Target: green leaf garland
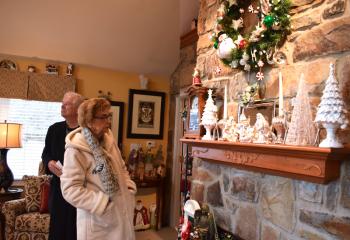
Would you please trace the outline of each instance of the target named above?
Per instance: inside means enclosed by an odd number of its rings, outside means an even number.
[[[253,30],[249,34],[243,35],[240,30],[245,26],[241,15],[245,12],[244,7],[247,4],[245,0],[222,0],[221,5],[217,11],[217,18],[215,30],[212,34],[211,38],[214,43],[214,48],[217,49],[217,54],[224,64],[233,68],[239,68],[248,71],[259,71],[257,75],[258,81],[264,78],[262,71],[263,66],[269,62],[271,65],[271,60],[268,61],[268,53],[272,52],[283,44],[287,36],[290,32],[290,19],[289,10],[291,5],[289,0],[260,0],[260,7],[254,8],[251,4],[248,8],[249,14],[256,14],[259,19],[258,23]]]

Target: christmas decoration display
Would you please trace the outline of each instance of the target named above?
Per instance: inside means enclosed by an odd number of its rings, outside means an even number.
[[[155,203],[153,203],[149,206],[150,220],[150,225],[151,229],[156,230],[157,226],[156,221],[156,213],[157,207]]]
[[[261,113],[257,113],[256,116],[256,121],[254,126],[255,132],[253,143],[268,143],[269,139],[270,134],[271,135],[269,123],[267,121]]]
[[[259,81],[263,79],[262,69],[265,63],[274,64],[273,57],[273,53],[277,53],[276,48],[282,45],[290,29],[290,18],[289,14],[290,4],[290,0],[264,0],[260,1],[260,6],[255,8],[251,5],[248,6],[248,14],[253,14],[258,18],[258,22],[253,31],[248,34],[243,34],[241,30],[245,27],[244,24],[243,15],[247,6],[247,2],[243,0],[221,0],[221,4],[217,12],[217,19],[214,31],[211,35],[211,39],[214,43],[214,48],[217,49],[217,54],[224,64],[233,68],[240,68],[246,71],[257,70],[259,74],[256,75]]]
[[[193,78],[192,81],[192,85],[196,86],[200,86],[202,85],[200,75],[200,71],[196,68],[195,67],[193,74],[192,73]]]
[[[184,212],[180,219],[180,223],[178,229],[178,240],[219,240],[219,237],[215,221],[214,216],[208,205],[204,204],[201,207],[198,202],[194,200],[187,200],[184,206]]]
[[[312,145],[315,139],[316,134],[315,127],[312,117],[311,107],[306,84],[305,85],[304,75],[302,74],[300,78],[299,83],[297,94],[294,102],[294,106],[290,123],[285,143],[293,145]]]
[[[327,147],[340,148],[344,146],[339,140],[336,134],[336,132],[339,128],[343,129],[347,127],[348,123],[348,119],[346,117],[347,111],[345,108],[345,104],[342,97],[339,87],[339,83],[335,77],[334,70],[334,64],[330,64],[330,70],[328,79],[326,80],[325,87],[316,115],[315,122],[323,125],[327,132],[327,137],[320,143],[319,147]]]
[[[144,230],[150,228],[150,224],[149,220],[148,211],[146,207],[144,206],[143,205],[141,200],[138,200],[135,207],[134,211],[134,215],[133,222],[135,231],[136,230]]]
[[[206,133],[202,138],[202,140],[210,140],[214,139],[212,137],[211,130],[216,126],[217,122],[217,107],[214,103],[214,101],[212,97],[212,91],[210,88],[208,91],[208,98],[206,101],[206,102],[203,114],[200,125],[203,125],[206,131]]]
[[[247,86],[243,93],[240,96],[240,104],[245,105],[246,105],[254,100],[254,97],[258,95],[258,91],[259,87],[258,83],[254,83],[248,86]]]
[[[243,110],[239,117],[239,121],[237,125],[236,124],[236,128],[235,132],[237,132],[239,142],[249,143],[253,141],[254,135],[254,127],[251,127],[250,124],[250,119],[249,117],[247,118],[244,112],[244,108]]]

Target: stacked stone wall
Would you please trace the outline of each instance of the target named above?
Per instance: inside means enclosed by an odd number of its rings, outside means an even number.
[[[312,183],[258,173],[240,170],[230,166],[222,165],[196,158],[193,165],[191,197],[201,202],[208,203],[214,211],[217,224],[221,227],[247,240],[299,240],[303,239],[314,240],[327,240],[350,239],[350,161],[343,161],[341,168],[341,176],[338,180],[325,185]],[[278,72],[282,72],[284,84],[284,95],[286,99],[291,99],[296,95],[297,85],[300,75],[304,73],[312,103],[313,112],[315,112],[324,88],[324,83],[328,76],[330,62],[335,64],[336,76],[340,84],[347,109],[350,110],[350,0],[293,0],[293,7],[291,12],[292,26],[292,32],[288,37],[286,42],[280,50],[286,55],[286,64],[264,69],[265,98],[276,98],[278,94]],[[237,112],[237,101],[239,95],[246,86],[248,77],[254,78],[254,74],[249,75],[243,72],[224,66],[218,58],[209,37],[216,21],[216,12],[220,4],[220,0],[201,0],[198,23],[198,31],[199,37],[197,45],[189,46],[182,50],[182,60],[172,79],[172,92],[174,96],[179,93],[180,88],[191,84],[191,74],[195,66],[202,72],[202,80],[206,80],[206,86],[219,88],[228,83],[229,88],[230,114]],[[349,128],[339,133],[344,142],[350,143],[350,132]],[[217,65],[221,68],[221,73],[215,73]],[[197,48],[193,59],[193,47]]]
[[[340,179],[325,185],[312,183],[240,170],[224,165],[211,163],[195,157],[193,167],[192,198],[200,202],[209,204],[213,211],[218,225],[246,240],[292,240],[297,239],[320,240],[350,239],[350,162],[342,164]]]

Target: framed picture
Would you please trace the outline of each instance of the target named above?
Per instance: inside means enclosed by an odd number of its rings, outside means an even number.
[[[111,129],[115,138],[115,140],[117,143],[120,150],[122,149],[122,141],[123,123],[124,103],[122,102],[114,101],[110,101],[111,103],[112,118],[111,125]]]
[[[129,99],[128,120],[127,137],[130,138],[157,139],[163,139],[164,116],[165,98],[165,93],[161,92],[141,90],[129,89]]]

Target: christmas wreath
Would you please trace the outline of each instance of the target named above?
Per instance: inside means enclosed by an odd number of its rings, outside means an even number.
[[[248,71],[254,70],[258,71],[256,75],[258,80],[262,80],[264,77],[262,69],[265,64],[274,64],[273,56],[279,46],[283,43],[290,31],[290,17],[289,13],[290,5],[290,0],[260,0],[259,6],[247,5],[247,1],[243,0],[223,0],[217,12],[217,19],[215,29],[210,38],[214,43],[214,48],[217,49],[217,54],[224,64],[234,68],[239,68]],[[240,32],[244,26],[243,15],[246,11],[249,14],[253,14],[258,18],[258,22],[252,32],[244,34]]]

